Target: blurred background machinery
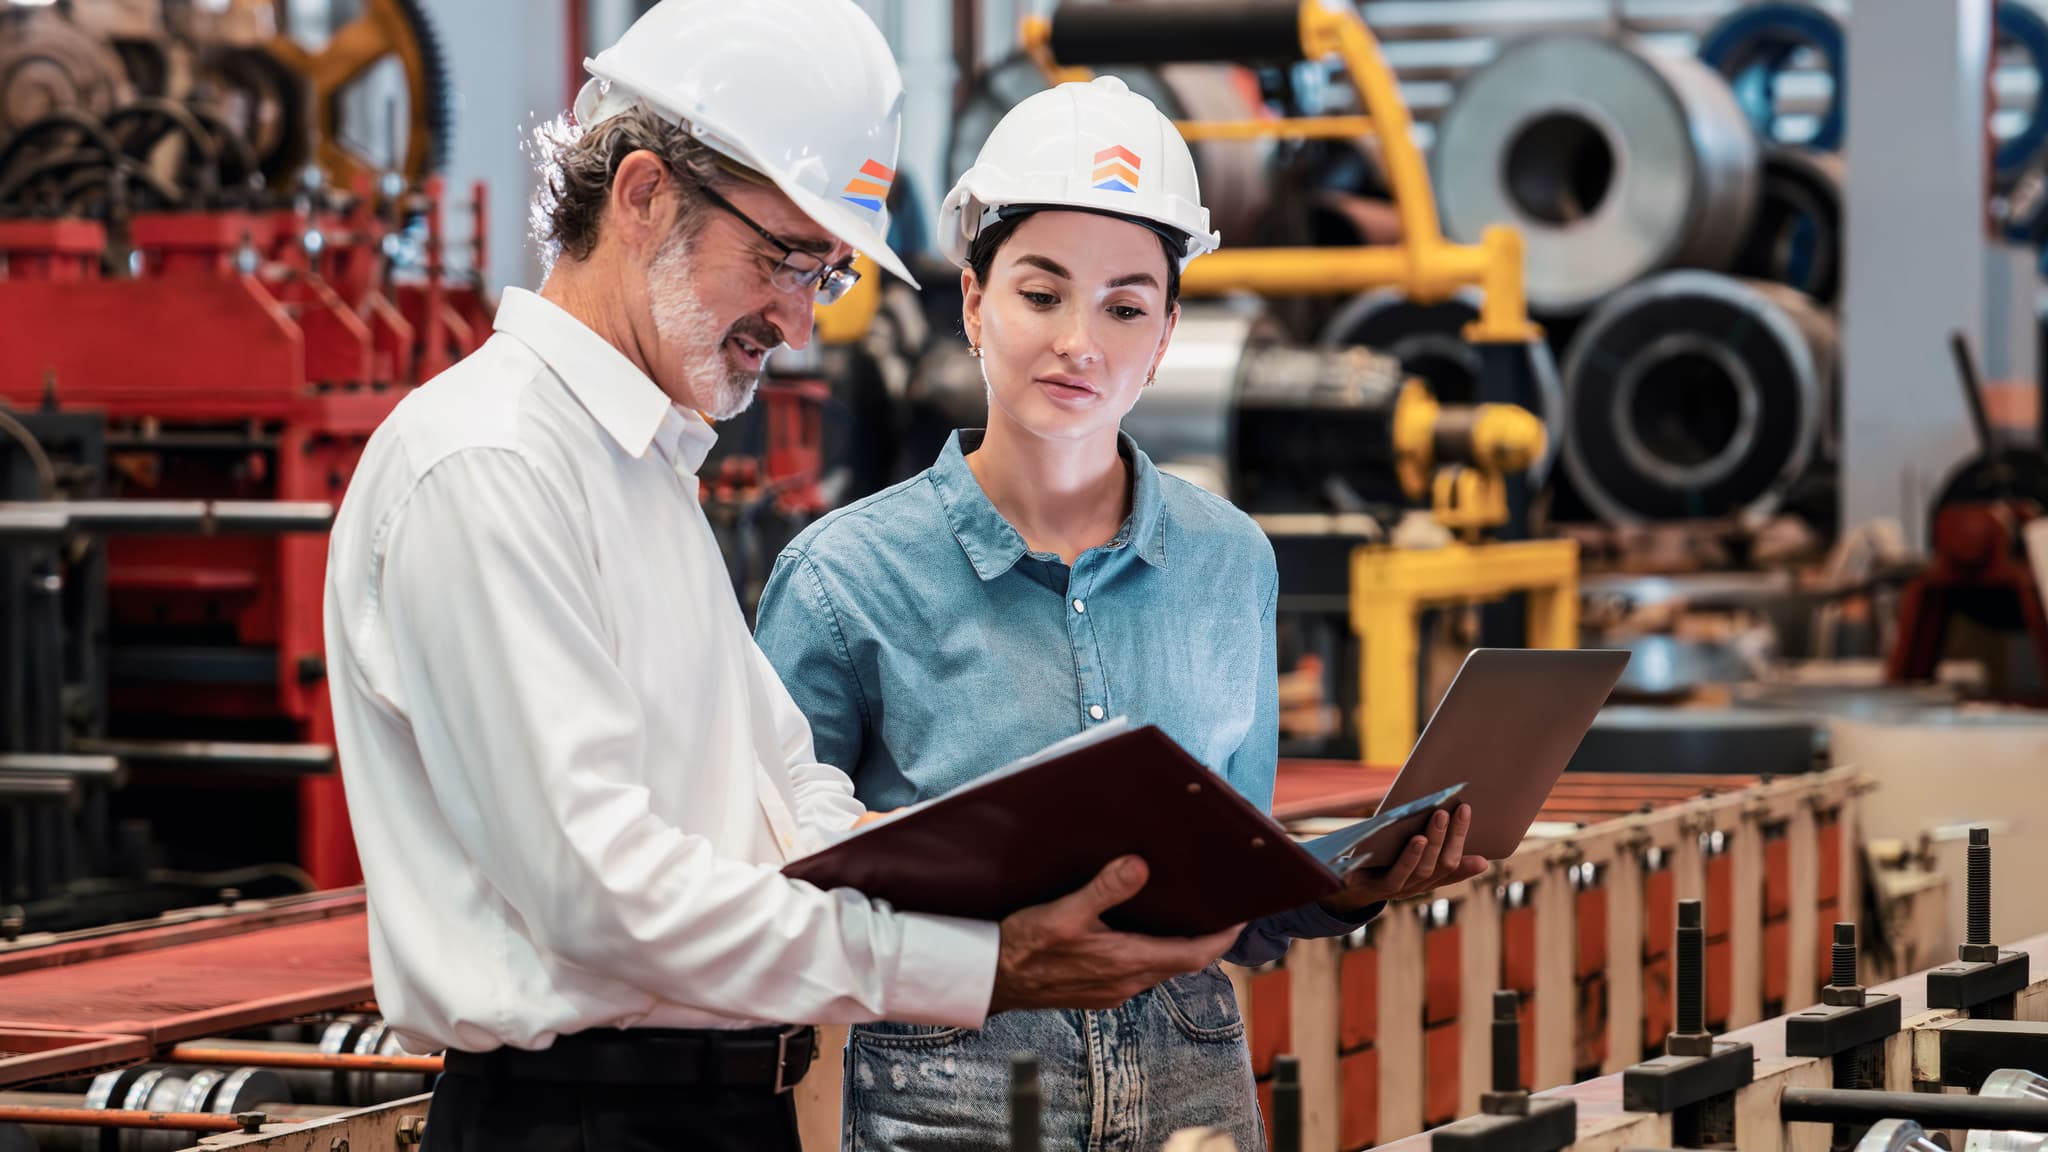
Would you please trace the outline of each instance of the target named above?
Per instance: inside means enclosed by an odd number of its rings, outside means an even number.
[[[777,353],[756,406],[722,428],[701,492],[749,612],[782,545],[817,516],[926,468],[951,430],[984,419],[984,384],[959,332],[959,275],[929,244],[931,209],[1009,107],[1060,79],[1113,71],[1164,107],[1190,139],[1224,249],[1191,265],[1172,351],[1126,426],[1163,468],[1231,499],[1265,528],[1281,564],[1282,788],[1307,812],[1333,812],[1402,755],[1464,652],[1479,643],[1626,646],[1629,677],[1584,744],[1546,849],[1385,944],[1389,957],[1501,920],[1533,967],[1502,987],[1577,987],[1583,1040],[1618,987],[1655,999],[1654,958],[1560,975],[1546,907],[1573,905],[1579,924],[1772,868],[1807,817],[1743,823],[1772,787],[1851,762],[1878,786],[1855,811],[1831,798],[1827,875],[1787,864],[1846,920],[1947,901],[1960,934],[1965,826],[2001,820],[2000,939],[2048,930],[2025,791],[2043,754],[2048,530],[2038,295],[2048,236],[2048,23],[2030,0],[1088,0],[859,0],[892,39],[910,92],[891,234],[924,290],[868,272],[801,353]],[[55,933],[203,903],[225,887],[257,900],[357,879],[334,763],[318,620],[325,531],[363,441],[400,398],[487,337],[497,288],[532,284],[525,133],[568,103],[590,49],[619,35],[646,0],[0,0],[0,927]],[[1710,941],[1708,969],[1758,986],[1757,1005],[1803,1003],[1825,935],[1779,884]],[[1441,1038],[1478,1008],[1431,985],[1410,1052],[1354,1044],[1346,1069],[1376,1064],[1377,1108],[1408,1114],[1406,1068],[1447,1060],[1478,1084],[1470,1058]],[[277,1090],[253,1072],[224,1096],[226,1058],[108,1087],[100,1101],[244,1103]],[[1543,1057],[1544,1076],[1572,1076],[1636,1056],[1634,1034],[1594,1055]],[[1416,1124],[1460,1114],[1440,1086]],[[94,1108],[90,1079],[64,1086]]]

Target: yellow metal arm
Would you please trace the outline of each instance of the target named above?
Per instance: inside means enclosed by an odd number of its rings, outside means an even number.
[[[1541,335],[1527,315],[1522,237],[1506,225],[1488,229],[1478,245],[1457,245],[1443,237],[1427,167],[1413,139],[1411,117],[1374,36],[1354,11],[1307,0],[1300,5],[1300,36],[1305,59],[1340,57],[1366,115],[1177,123],[1188,141],[1375,136],[1403,232],[1398,245],[1343,248],[1226,248],[1188,266],[1182,289],[1191,297],[1241,291],[1270,296],[1351,294],[1392,286],[1418,302],[1440,302],[1466,287],[1478,287],[1482,295],[1480,318],[1465,333],[1474,342],[1528,343]],[[1041,17],[1027,17],[1020,30],[1023,47],[1051,83],[1089,79],[1090,70],[1060,66],[1051,53],[1051,22]]]

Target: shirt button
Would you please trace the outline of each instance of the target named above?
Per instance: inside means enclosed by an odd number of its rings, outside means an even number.
[[[1104,708],[1098,704],[1089,706],[1089,714],[1092,719],[1099,721],[1103,719],[1105,714]]]
[[[1085,602],[1081,599],[1077,598],[1072,601],[1072,607],[1076,613],[1085,613]]]

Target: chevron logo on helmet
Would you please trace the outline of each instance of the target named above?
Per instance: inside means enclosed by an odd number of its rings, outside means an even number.
[[[1093,189],[1100,190],[1134,193],[1139,185],[1142,159],[1128,148],[1118,145],[1098,151],[1094,157],[1094,167],[1091,179]]]
[[[868,160],[843,191],[840,198],[879,215],[896,172],[874,160]]]

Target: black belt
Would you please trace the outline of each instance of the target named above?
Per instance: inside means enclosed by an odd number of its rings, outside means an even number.
[[[641,1029],[591,1031],[558,1037],[550,1048],[531,1051],[506,1047],[480,1053],[449,1050],[444,1065],[446,1072],[518,1080],[625,1085],[649,1085],[762,1090],[778,1093],[789,1091],[804,1077],[817,1053],[816,1031],[811,1025],[738,1031]]]

